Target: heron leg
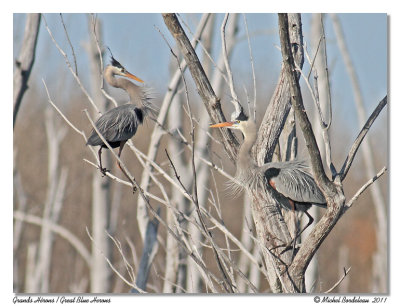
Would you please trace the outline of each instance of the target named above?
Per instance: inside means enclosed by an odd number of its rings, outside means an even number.
[[[119,143],[121,144],[120,145],[118,155],[119,159],[121,156],[121,154],[124,146],[126,142],[127,141],[123,141]],[[121,161],[117,160],[117,164],[118,166],[125,175],[126,175],[125,171],[122,168],[120,164],[120,162]]]
[[[282,254],[291,248],[292,248],[292,243],[296,243],[295,242],[300,235],[313,223],[314,219],[307,211],[304,211],[307,216],[309,219],[309,220],[306,226],[297,234],[296,235],[293,239],[291,243],[289,244],[288,245],[281,253]],[[294,244],[293,247],[293,251],[295,247],[295,245]]]
[[[296,234],[297,232],[297,220],[296,216],[295,205],[294,201],[293,201],[289,199],[289,202],[291,206],[293,215],[294,227],[294,234],[295,236],[291,243],[288,245],[292,245],[292,251],[293,249],[292,256],[292,260],[293,260],[295,253],[296,242],[298,235]]]
[[[314,221],[313,217],[306,211],[305,212],[305,213],[309,219],[309,222],[307,224],[300,232],[297,236],[298,237],[311,225]]]
[[[107,174],[105,173],[110,171],[108,170],[107,169],[102,167],[102,158],[101,160],[102,148],[104,147],[100,146],[100,148],[98,152],[99,162],[100,165],[99,166],[100,171],[104,177]]]

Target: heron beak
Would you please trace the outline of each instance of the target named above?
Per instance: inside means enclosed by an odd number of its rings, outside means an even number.
[[[132,74],[128,72],[126,72],[125,75],[127,77],[142,83],[144,83],[144,81]]]
[[[222,122],[224,123],[219,123],[212,125],[210,125],[210,128],[228,127],[232,127],[233,126],[233,122]]]

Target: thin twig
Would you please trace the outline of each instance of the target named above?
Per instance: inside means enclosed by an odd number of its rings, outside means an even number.
[[[168,233],[174,236],[174,237],[183,248],[188,255],[193,258],[196,263],[203,269],[208,276],[219,282],[218,278],[210,271],[208,269],[202,262],[202,261],[197,258],[175,233],[165,222],[158,214],[155,210],[150,204],[148,199],[145,195],[143,191],[128,171],[126,174],[129,178],[131,182],[132,186],[136,186],[139,190],[141,197],[145,202],[150,211],[155,218],[167,229]],[[120,163],[121,167],[126,170],[125,166],[114,151],[113,151],[110,146],[109,150],[110,149],[116,158]],[[104,143],[108,146],[110,145],[99,132],[100,131],[96,131]],[[88,113],[86,109],[85,111],[87,116],[93,127],[96,128]]]
[[[92,99],[89,94],[85,87],[83,85],[80,79],[72,68],[71,64],[66,54],[56,41],[51,31],[48,26],[47,22],[43,14],[43,19],[45,23],[46,30],[47,30],[53,42],[60,53],[63,56],[70,71],[76,81],[84,94],[87,98],[90,103],[96,111],[96,112],[100,113],[100,112],[97,106]]]
[[[197,43],[199,44],[202,49],[202,50],[216,69],[217,69],[227,83],[229,82],[225,73],[214,60],[209,52],[202,42],[199,38],[196,38]],[[177,14],[177,15],[185,26],[190,34],[193,36],[195,36],[194,35],[190,29],[190,28],[180,15],[181,14]],[[207,18],[209,18],[208,16]]]
[[[225,70],[226,69],[229,82],[228,83],[229,85],[232,98],[231,102],[232,102],[235,108],[234,116],[235,118],[240,114],[243,112],[243,108],[240,103],[237,96],[235,89],[234,90],[233,76],[229,63],[227,52],[226,44],[225,31],[226,25],[229,17],[229,13],[226,13],[221,28],[221,33],[222,49],[225,66]]]
[[[342,277],[328,290],[324,292],[326,294],[331,292],[340,285],[340,284],[346,277],[350,271],[351,269],[351,267],[350,267],[347,269],[344,268],[344,273]]]
[[[224,252],[222,252],[220,248],[216,245],[211,236],[208,229],[206,228],[204,223],[202,232],[204,235],[204,231],[206,233],[205,237],[206,237],[211,245],[211,247],[218,255],[222,256],[222,258],[230,263],[230,265],[239,275],[241,277],[247,282],[248,280],[246,277],[240,270],[236,265],[235,263],[230,260]],[[187,190],[183,184],[180,179],[180,177],[176,170],[175,166],[172,161],[169,155],[167,150],[166,149],[166,154],[169,161],[177,179],[181,185],[186,191],[186,192],[191,198],[192,203],[194,201],[193,197]],[[257,290],[254,285],[253,286],[250,281],[248,284],[252,289],[255,293]],[[202,218],[202,213],[200,212],[198,216]]]
[[[104,80],[103,76],[104,70],[103,56],[103,52],[98,39],[97,34],[97,16],[94,14],[90,14],[92,19],[93,30],[93,34],[98,52],[99,56],[100,68],[100,89],[104,96],[111,101],[114,105],[117,108],[118,104],[115,99],[106,92],[104,86]]]
[[[387,168],[385,167],[383,167],[380,172],[379,172],[372,178],[363,185],[345,206],[344,209],[343,213],[349,209],[364,191],[381,176],[386,172]]]
[[[326,129],[328,125],[326,124],[324,119],[323,116],[320,103],[319,100],[314,92],[310,83],[308,79],[304,74],[302,70],[298,65],[297,63],[294,63],[297,71],[300,73],[308,88],[312,98],[317,108],[319,115],[321,126],[322,129]]]
[[[81,240],[66,228],[52,222],[48,220],[45,220],[37,216],[33,215],[20,211],[14,211],[13,214],[14,219],[23,221],[28,223],[33,224],[40,226],[46,225],[52,231],[62,237],[72,245],[75,249],[82,257],[90,269],[92,266],[91,255],[84,244],[80,241]]]
[[[106,176],[115,181],[124,185],[131,187],[132,185],[130,182],[126,181],[115,176],[109,172],[106,172]],[[167,202],[158,197],[151,193],[147,191],[145,192],[144,192],[146,196],[157,201],[162,204],[167,205]],[[83,162],[84,161],[96,168],[98,168],[98,165],[86,159],[83,159]]]
[[[315,61],[317,57],[318,53],[322,40],[323,36],[321,35],[315,52],[313,57],[312,61],[311,61],[307,50],[305,46],[304,50],[305,48],[305,53],[307,58],[310,65],[310,69],[308,74],[307,76],[307,80],[309,80],[309,79],[314,67]]]
[[[55,109],[58,112],[68,125],[79,134],[82,135],[86,143],[87,139],[84,132],[76,128],[60,110],[53,102],[51,98],[46,84],[43,78],[42,80],[47,94],[48,100],[48,101]]]
[[[132,287],[139,291],[141,293],[147,293],[140,288],[134,283],[127,280],[114,266],[109,259],[103,252],[102,250],[98,249],[99,252],[103,255],[105,260],[106,260],[110,267],[116,274],[119,278],[125,282],[129,287]],[[86,226],[86,232],[90,239],[96,247],[97,247],[93,238],[90,233],[88,228]]]
[[[201,208],[203,212],[211,222],[233,242],[237,245],[242,252],[250,259],[250,261],[254,263],[261,272],[265,275],[267,275],[267,271],[263,268],[259,267],[257,259],[248,251],[242,243],[242,242],[237,239],[226,227],[226,226],[213,217],[210,213],[203,208]]]
[[[304,80],[308,88],[319,113],[319,120],[322,132],[322,134],[325,146],[325,152],[326,162],[329,167],[332,174],[332,177],[335,177],[337,173],[336,169],[332,162],[331,156],[331,152],[330,139],[328,132],[329,128],[329,124],[326,124],[324,120],[322,112],[319,98],[318,91],[317,79],[315,78],[316,90],[315,94],[308,80],[296,62],[295,64],[296,68],[300,73]]]
[[[121,242],[118,239],[114,238],[107,230],[105,231],[107,235],[114,243],[114,244],[117,248],[122,258],[125,268],[129,275],[131,279],[132,283],[136,283],[136,278],[134,274],[134,270],[132,266],[131,266],[129,262],[126,258],[124,254],[121,246]]]
[[[323,51],[324,49],[325,70],[327,85],[329,113],[328,118],[328,122],[326,128],[326,130],[329,130],[330,127],[332,122],[332,105],[330,87],[330,82],[328,65],[327,60],[326,47],[326,43],[325,30],[323,20],[323,14],[321,14],[321,24],[323,39],[324,46]]]
[[[250,41],[250,37],[247,23],[246,14],[243,13],[243,18],[245,26],[247,39],[249,51],[250,60],[251,64],[252,71],[253,87],[253,108],[254,106],[253,113],[253,121],[256,122],[256,115],[257,101],[256,82],[255,72],[254,63],[251,45]],[[250,114],[250,109],[249,111],[249,116]]]
[[[69,35],[65,25],[62,13],[60,13],[60,17],[62,25],[63,25],[64,31],[65,32],[68,43],[71,49],[74,61],[75,71],[75,73],[78,77],[78,71],[76,57],[74,49],[69,37]]]
[[[224,176],[231,181],[236,183],[240,183],[239,182],[234,176],[232,176],[225,171],[214,163],[206,159],[200,155],[195,152],[197,158],[204,163]],[[189,144],[184,136],[179,130],[178,133],[181,138],[183,143],[191,150],[193,150],[192,146]]]

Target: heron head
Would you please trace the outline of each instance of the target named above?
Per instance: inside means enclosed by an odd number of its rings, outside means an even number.
[[[111,57],[111,64],[110,66],[112,67],[114,74],[130,78],[141,83],[144,83],[144,81],[129,72],[112,56]]]
[[[243,125],[245,121],[238,120],[234,120],[234,121],[218,123],[216,124],[210,125],[211,128],[217,128],[224,127],[234,129],[239,129],[241,130]]]
[[[244,112],[242,108],[239,113],[235,112],[233,113],[231,117],[231,121],[227,122],[220,123],[212,125],[210,125],[211,128],[226,127],[226,128],[237,129],[241,130],[243,132],[247,125],[248,119],[248,117]]]
[[[243,120],[238,119],[228,122],[219,123],[209,126],[212,128],[226,127],[227,128],[236,129],[240,130],[243,134],[245,138],[256,135],[257,132],[255,122],[251,120]]]

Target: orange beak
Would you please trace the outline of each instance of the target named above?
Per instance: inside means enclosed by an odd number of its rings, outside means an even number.
[[[212,125],[210,125],[210,128],[228,127],[229,127],[233,126],[233,122],[222,122],[224,123],[219,123]]]
[[[132,74],[128,72],[126,72],[125,75],[127,77],[142,83],[144,83],[144,81]]]

